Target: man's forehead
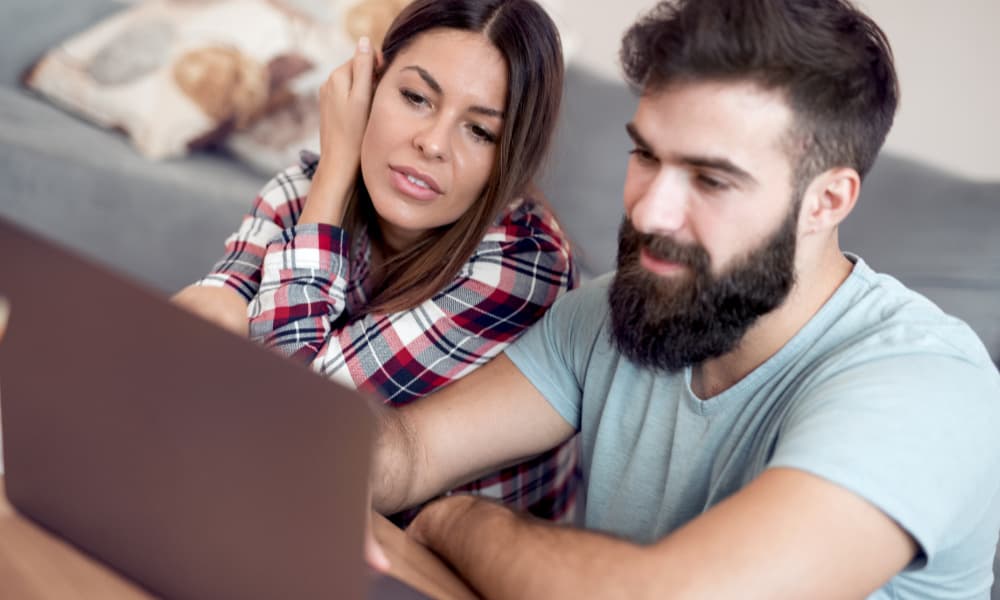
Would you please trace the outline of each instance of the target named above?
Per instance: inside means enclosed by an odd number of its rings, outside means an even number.
[[[793,114],[783,94],[779,91],[766,89],[752,82],[744,81],[699,81],[695,82],[680,82],[645,90],[640,96],[632,122],[634,129],[654,147],[659,142],[677,141],[680,134],[692,142],[697,135],[704,142],[714,139],[758,148],[771,147],[779,152],[793,122]]]

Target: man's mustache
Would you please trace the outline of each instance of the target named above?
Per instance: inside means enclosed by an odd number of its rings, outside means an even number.
[[[620,235],[623,248],[627,248],[636,253],[641,249],[645,249],[646,253],[651,257],[658,260],[684,265],[698,272],[707,271],[710,259],[706,250],[698,244],[681,244],[669,237],[665,236],[640,232],[634,228],[629,220],[625,219],[622,224]]]

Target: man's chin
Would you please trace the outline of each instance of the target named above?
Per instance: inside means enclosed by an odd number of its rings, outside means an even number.
[[[666,277],[650,273],[636,262],[618,271],[609,290],[611,314],[611,337],[617,349],[634,364],[668,373],[676,373],[686,368],[720,356],[736,347],[755,317],[732,320],[731,315],[719,312],[719,305],[698,295],[694,272],[686,268],[687,276],[681,275]]]

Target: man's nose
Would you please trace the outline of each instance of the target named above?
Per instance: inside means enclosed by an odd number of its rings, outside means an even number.
[[[681,172],[669,169],[661,169],[652,179],[630,210],[629,217],[636,229],[644,233],[661,235],[674,234],[684,228],[687,223],[688,217],[690,190],[687,180]]]

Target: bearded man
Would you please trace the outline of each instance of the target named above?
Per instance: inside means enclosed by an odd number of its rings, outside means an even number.
[[[502,465],[516,463],[580,433],[587,498],[583,528],[558,527],[526,519],[488,501],[453,496],[430,503],[409,529],[486,597],[827,598],[988,598],[1000,515],[1000,377],[981,342],[966,325],[838,246],[838,227],[855,205],[861,184],[891,126],[899,94],[889,43],[877,25],[845,0],[678,0],[661,3],[628,31],[621,54],[625,71],[641,96],[627,132],[634,144],[626,177],[617,271],[569,294],[502,356],[437,395],[401,410],[381,412],[373,490],[375,508],[389,514]]]

